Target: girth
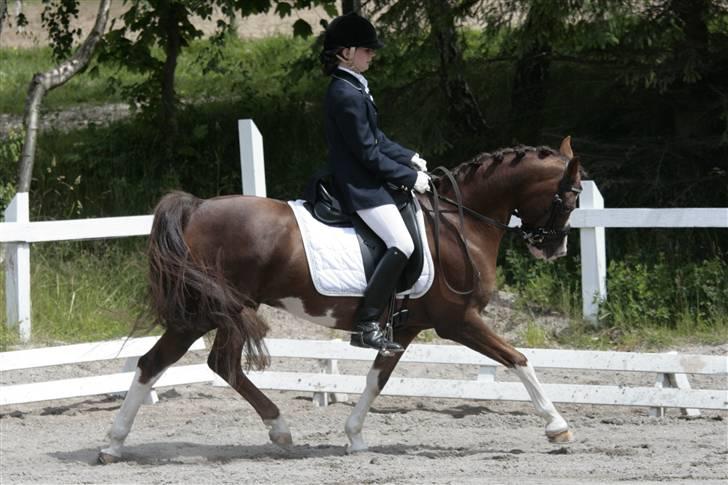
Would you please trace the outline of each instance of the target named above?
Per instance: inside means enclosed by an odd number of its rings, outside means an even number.
[[[355,214],[349,215],[341,210],[341,206],[328,187],[328,181],[324,178],[319,178],[316,182],[315,189],[307,191],[306,203],[304,205],[314,218],[325,224],[338,227],[353,227],[356,233],[364,266],[365,278],[369,281],[379,261],[387,249],[384,242],[373,232],[359,216]],[[414,245],[414,250],[401,276],[397,286],[397,293],[411,289],[423,271],[424,255],[422,244],[422,239],[416,215],[416,205],[412,197],[408,197],[406,201],[398,205],[399,211],[412,238]]]

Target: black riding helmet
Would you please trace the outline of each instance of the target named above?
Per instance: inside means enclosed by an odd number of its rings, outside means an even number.
[[[324,50],[335,49],[341,47],[364,47],[374,49],[378,49],[383,47],[377,36],[374,26],[366,19],[355,13],[351,13],[335,18],[328,26],[325,32],[324,46]]]

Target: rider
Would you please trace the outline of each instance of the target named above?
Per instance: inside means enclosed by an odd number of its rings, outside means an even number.
[[[334,19],[325,30],[324,47],[320,56],[323,72],[332,78],[324,101],[325,129],[328,148],[328,161],[336,191],[343,209],[349,213],[356,213],[386,244],[387,250],[375,269],[364,293],[364,297],[354,316],[355,322],[351,345],[395,352],[403,350],[402,346],[386,338],[380,329],[379,320],[396,288],[396,284],[414,249],[414,244],[395,202],[410,197],[412,188],[421,193],[430,190],[426,162],[416,153],[388,139],[377,127],[377,109],[363,73],[367,70],[376,50],[383,47],[371,22],[352,12]]]

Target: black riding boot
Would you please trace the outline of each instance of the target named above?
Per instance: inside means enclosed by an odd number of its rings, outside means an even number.
[[[379,262],[372,276],[364,293],[364,298],[355,315],[354,333],[351,337],[351,345],[359,347],[371,348],[391,352],[403,352],[403,347],[397,343],[389,340],[384,336],[380,328],[379,320],[395,291],[398,280],[408,261],[408,257],[397,248],[389,248]]]

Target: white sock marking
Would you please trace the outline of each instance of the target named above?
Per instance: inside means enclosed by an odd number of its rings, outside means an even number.
[[[109,447],[102,450],[102,452],[116,457],[121,457],[123,444],[131,429],[132,424],[141,405],[154,384],[164,372],[164,369],[145,384],[139,382],[141,371],[137,368],[130,388],[128,392],[108,434],[110,441]]]
[[[553,404],[546,396],[537,378],[534,370],[530,362],[525,366],[520,366],[516,365],[512,370],[516,373],[526,388],[537,413],[546,420],[546,434],[551,436],[559,433],[568,430],[568,425],[561,415],[558,413]]]
[[[380,370],[373,368],[369,372],[366,379],[366,387],[346,423],[345,428],[346,433],[350,441],[349,451],[359,451],[366,450],[367,446],[361,434],[366,416],[373,402],[379,395],[381,391],[378,385]]]

